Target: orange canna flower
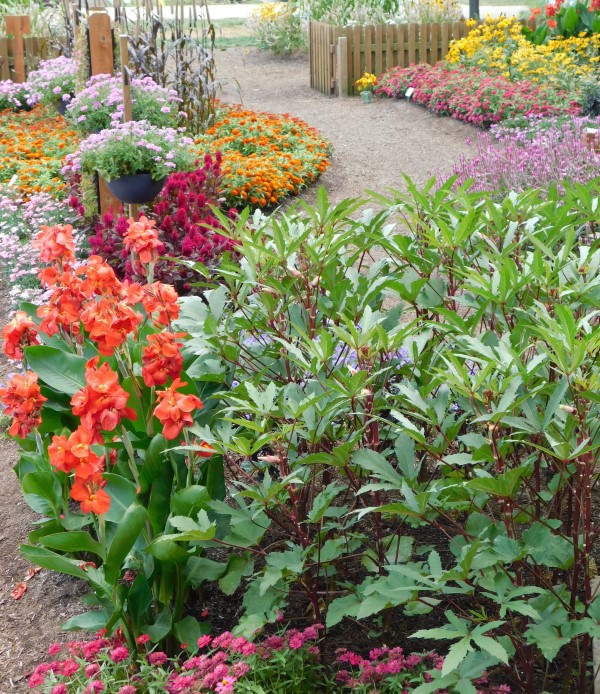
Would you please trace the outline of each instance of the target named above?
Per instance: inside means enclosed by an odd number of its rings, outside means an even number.
[[[177,389],[188,384],[176,377],[170,387],[163,391],[157,391],[158,404],[154,410],[154,414],[159,420],[163,426],[163,436],[169,440],[175,439],[184,427],[193,424],[193,419],[190,413],[196,409],[201,409],[203,405],[200,399],[194,395],[187,395],[177,392]]]
[[[114,353],[115,348],[123,344],[130,333],[134,333],[142,319],[141,315],[137,313],[125,302],[102,298],[98,301],[94,301],[87,304],[81,313],[80,317],[85,329],[89,334],[90,339],[96,342],[101,355],[110,356]]]
[[[133,219],[129,219],[129,223],[128,230],[123,238],[126,249],[139,257],[140,262],[145,265],[154,262],[158,259],[158,254],[164,250],[164,246],[159,239],[157,230],[155,229],[156,221],[151,221],[142,215],[136,223]]]
[[[45,263],[51,264],[59,260],[63,266],[67,266],[75,260],[75,249],[73,237],[73,226],[68,225],[41,226],[36,240],[32,241],[32,247],[40,249],[40,260]]]
[[[26,346],[40,344],[36,327],[34,323],[24,311],[18,311],[12,320],[3,328],[2,333],[3,343],[2,348],[5,355],[12,359],[20,360],[23,356],[23,348]]]
[[[48,399],[41,394],[40,388],[37,382],[38,378],[37,374],[28,370],[25,374],[15,374],[5,387],[0,388],[0,400],[4,406],[6,414],[13,416],[13,422],[9,430],[9,435],[25,438],[29,432],[38,427],[42,422],[41,411],[43,403]]]
[[[213,456],[215,452],[214,447],[203,440],[199,445],[199,447],[196,451],[196,455],[201,458],[209,458]]]
[[[549,28],[554,29],[557,27],[557,21],[553,19],[549,18],[546,23]]]
[[[103,489],[107,481],[103,479],[101,474],[95,473],[84,479],[77,479],[71,488],[70,495],[74,500],[80,502],[81,511],[86,514],[91,513],[98,515],[104,514],[109,510],[111,502],[110,496]]]
[[[108,295],[119,293],[121,281],[117,278],[113,269],[101,256],[93,255],[87,259],[87,262],[76,270],[77,275],[81,275],[85,274],[86,277],[82,284],[82,291],[86,297],[91,298],[96,295]]]
[[[143,360],[142,376],[145,384],[149,386],[164,385],[170,376],[173,380],[180,376],[183,365],[183,357],[180,353],[180,347],[184,344],[176,341],[179,337],[183,337],[186,333],[173,333],[167,331],[157,334],[153,334],[148,337],[149,345],[143,349],[142,362]]]
[[[137,420],[137,413],[133,409],[126,406],[129,395],[119,384],[118,374],[110,368],[109,364],[105,363],[98,368],[99,357],[95,357],[86,363],[86,386],[74,394],[71,400],[73,414],[80,416],[82,425],[92,432],[98,433],[100,429],[108,431],[114,430],[123,418]],[[101,442],[103,437],[97,436]]]
[[[178,295],[175,289],[170,285],[159,282],[154,283],[143,287],[145,294],[142,300],[144,308],[149,315],[157,311],[159,316],[153,320],[155,324],[168,326],[171,320],[175,320],[179,315]]]

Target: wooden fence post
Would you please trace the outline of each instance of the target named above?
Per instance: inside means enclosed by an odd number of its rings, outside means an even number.
[[[89,29],[89,44],[90,66],[91,75],[106,74],[112,75],[114,71],[114,58],[113,43],[110,17],[106,12],[102,13],[98,12],[89,15],[88,21]],[[104,180],[98,176],[98,195],[99,211],[103,215],[112,211],[117,213],[121,203],[111,194]]]
[[[14,68],[14,81],[18,83],[22,83],[26,81],[25,65],[24,42],[24,35],[31,32],[29,17],[24,15],[16,15],[14,16],[5,16],[4,19],[7,33],[12,34],[13,38]]]
[[[347,49],[348,42],[346,36],[340,36],[337,41],[336,51],[338,90],[338,97],[349,97],[348,78]]]

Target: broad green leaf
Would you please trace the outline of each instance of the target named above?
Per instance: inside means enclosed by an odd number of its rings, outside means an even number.
[[[133,547],[144,528],[148,515],[146,508],[138,503],[133,503],[127,510],[124,515],[111,542],[104,567],[106,579],[109,583],[114,584],[120,576],[123,563],[125,559]]]
[[[42,345],[37,345],[25,348],[25,353],[29,368],[37,373],[41,381],[61,393],[73,395],[79,390],[85,387],[85,365],[87,360],[83,357],[72,354],[53,347]]]
[[[61,629],[66,630],[86,630],[92,632],[96,632],[100,629],[105,628],[112,616],[111,612],[107,610],[90,611],[74,616],[61,624]]]
[[[59,550],[70,553],[79,552],[87,552],[95,554],[103,559],[105,558],[105,547],[100,543],[91,537],[89,533],[82,531],[73,531],[47,535],[39,539],[41,545],[50,549]]]

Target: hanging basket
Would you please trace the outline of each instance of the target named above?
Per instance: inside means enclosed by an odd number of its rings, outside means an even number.
[[[165,184],[166,178],[158,180],[153,180],[150,174],[144,173],[128,175],[106,181],[108,189],[117,199],[126,204],[142,204],[150,202],[158,196]]]
[[[68,104],[61,99],[57,99],[56,101],[55,99],[54,105],[56,109],[59,114],[60,115],[64,117],[66,113],[67,107]]]

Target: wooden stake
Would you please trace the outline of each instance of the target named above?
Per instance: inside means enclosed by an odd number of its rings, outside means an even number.
[[[128,35],[121,34],[120,37],[120,49],[123,87],[124,121],[128,122],[132,120],[131,81],[130,83],[128,44],[129,40]],[[139,210],[139,205],[129,204],[129,217],[137,221]]]
[[[105,12],[89,14],[89,43],[91,76],[114,73],[114,56],[111,25],[109,15]],[[119,212],[121,202],[111,194],[104,180],[98,176],[98,199],[100,211],[103,215],[112,211]],[[74,13],[79,12],[74,8]]]

